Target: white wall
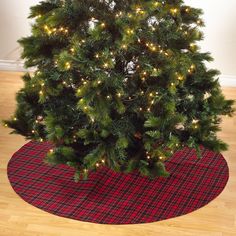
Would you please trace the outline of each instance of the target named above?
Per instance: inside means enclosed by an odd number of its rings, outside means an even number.
[[[201,42],[202,51],[210,51],[215,61],[211,63],[211,67],[219,69],[223,75],[229,75],[236,76],[236,19],[236,13],[235,15],[236,7],[236,0],[228,0],[224,1],[220,0],[185,0],[185,3],[192,6],[202,8],[204,12],[204,19],[206,27],[203,30],[205,37],[204,41]]]
[[[29,12],[29,6],[36,4],[40,0],[0,0],[0,60],[18,60],[20,57],[19,46],[16,41],[23,36],[29,35],[30,31],[30,21],[31,20],[27,19]]]
[[[215,60],[211,65],[211,67],[219,69],[223,75],[227,75],[236,76],[236,17],[235,11],[236,9],[236,0],[230,0],[225,1],[215,0],[185,0],[186,4],[197,7],[203,8],[204,12],[204,19],[206,24],[206,28],[204,28],[205,38],[203,42],[201,43],[202,51],[210,51]],[[30,30],[30,22],[27,18],[30,6],[36,4],[40,0],[0,0],[0,63],[4,60],[19,60],[20,54],[16,40],[29,34]]]

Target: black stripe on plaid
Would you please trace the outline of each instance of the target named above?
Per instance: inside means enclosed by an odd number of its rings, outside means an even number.
[[[54,146],[48,142],[43,143],[29,142],[13,155],[8,164],[8,177],[13,188],[25,201],[43,210],[53,214],[73,219],[89,222],[108,224],[123,224],[146,223],[162,220],[186,214],[206,205],[220,194],[223,190],[229,178],[229,172],[227,163],[221,154],[212,152],[202,147],[203,158],[198,160],[194,149],[185,148],[175,153],[171,159],[166,162],[166,166],[172,175],[168,178],[159,177],[154,180],[139,175],[136,171],[130,174],[116,173],[106,167],[102,167],[95,172],[89,173],[89,179],[81,181],[78,183],[73,182],[73,169],[64,165],[53,167],[47,165],[42,161],[49,149]]]

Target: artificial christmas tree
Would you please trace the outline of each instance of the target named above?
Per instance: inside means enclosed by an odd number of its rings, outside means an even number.
[[[124,1],[94,0],[52,0],[43,2],[31,8],[31,18],[36,18],[32,31],[32,35],[19,41],[24,49],[22,56],[25,60],[26,67],[36,67],[35,73],[23,75],[25,86],[17,95],[18,107],[12,120],[5,121],[5,125],[13,128],[14,132],[25,136],[26,138],[42,142],[49,141],[55,144],[44,161],[53,164],[65,164],[75,168],[75,179],[79,180],[82,176],[86,178],[89,171],[94,170],[104,165],[116,171],[129,172],[135,170],[148,177],[168,176],[164,163],[175,151],[184,146],[195,148],[199,157],[201,157],[200,145],[218,152],[227,148],[226,144],[217,138],[216,133],[220,128],[221,115],[233,115],[232,100],[226,100],[222,94],[219,83],[215,77],[220,73],[216,70],[207,69],[205,62],[213,60],[208,53],[201,53],[196,43],[204,37],[198,28],[204,24],[200,17],[203,11],[184,5],[182,0],[145,1],[141,0]]]

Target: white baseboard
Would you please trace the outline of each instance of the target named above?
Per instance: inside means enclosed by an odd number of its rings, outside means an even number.
[[[22,61],[6,60],[0,60],[0,71],[16,71],[20,72],[33,71],[33,69],[26,69],[24,68],[24,64]],[[222,87],[236,87],[236,74],[235,76],[229,75],[222,75],[219,77],[219,81]]]
[[[221,75],[219,78],[220,85],[223,87],[236,87],[236,76],[228,75]]]
[[[24,67],[24,63],[22,61],[10,60],[0,60],[0,70],[5,71],[13,71],[22,72],[27,71]]]

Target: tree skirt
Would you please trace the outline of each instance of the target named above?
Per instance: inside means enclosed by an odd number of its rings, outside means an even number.
[[[13,188],[17,194],[27,202],[36,207],[53,214],[82,221],[109,224],[125,224],[144,223],[158,221],[186,214],[191,212],[206,205],[220,194],[224,188],[229,178],[229,173],[227,163],[221,154],[215,153],[206,149],[202,149],[203,153],[203,159],[198,159],[193,149],[185,148],[177,152],[166,163],[167,170],[171,172],[171,176],[167,178],[159,177],[153,180],[141,176],[136,172],[128,174],[116,173],[106,167],[102,167],[95,172],[90,173],[88,180],[84,180],[78,183],[73,182],[73,169],[64,165],[53,167],[46,165],[42,160],[50,148],[52,148],[52,144],[46,143],[29,142],[14,154],[8,164],[8,177]]]

